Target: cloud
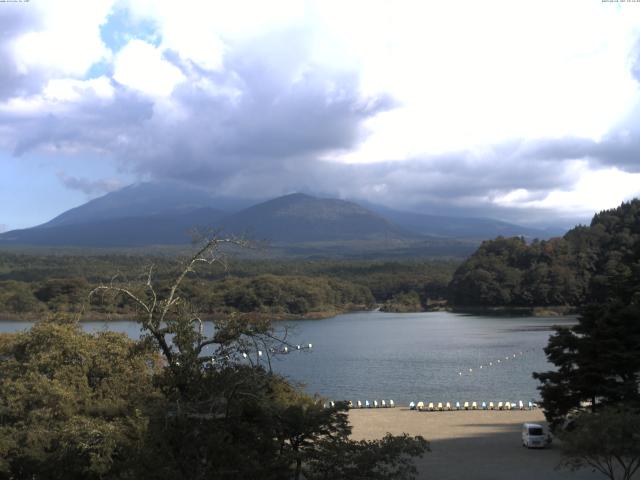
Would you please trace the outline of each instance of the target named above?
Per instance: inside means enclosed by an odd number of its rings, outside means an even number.
[[[372,4],[372,22],[360,28],[351,21],[361,15],[360,9],[327,2],[302,8],[300,1],[239,4],[107,1],[96,3],[71,1],[72,10],[84,20],[71,22],[57,8],[0,8],[0,24],[7,39],[0,44],[0,146],[20,157],[41,151],[96,158],[113,163],[122,171],[146,179],[179,179],[223,194],[260,199],[297,191],[359,199],[433,213],[485,213],[507,218],[562,212],[595,183],[579,182],[591,172],[619,171],[606,177],[611,183],[640,170],[640,107],[629,108],[638,98],[639,42],[629,58],[627,27],[611,8],[601,17],[603,5],[584,7],[587,20],[562,44],[553,40],[566,37],[566,25],[558,19],[549,25],[550,33],[541,40],[530,14],[547,21],[547,10],[529,5],[524,13],[505,2],[514,22],[490,26],[471,15],[467,19],[445,6],[429,6],[424,16],[403,5],[390,20],[386,2]],[[57,175],[63,184],[92,196],[112,189],[114,183],[79,178],[71,172]],[[147,24],[143,36],[125,29]],[[573,6],[557,14],[574,16]],[[247,8],[259,8],[259,14],[246,15]],[[475,43],[459,33],[469,31]],[[536,35],[520,35],[519,28]]]
[[[393,106],[388,96],[364,97],[360,94],[357,74],[347,71],[332,71],[308,61],[308,38],[304,32],[288,31],[268,35],[256,42],[236,45],[227,55],[223,72],[213,72],[201,69],[176,54],[160,56],[157,47],[134,39],[116,57],[115,82],[100,81],[101,94],[88,82],[58,86],[56,99],[39,94],[30,98],[39,107],[29,112],[7,104],[0,108],[0,139],[19,156],[38,148],[65,151],[97,150],[112,155],[125,169],[155,178],[176,178],[197,183],[219,186],[239,175],[258,175],[262,172],[285,170],[297,163],[309,164],[328,151],[353,148],[364,137],[363,120]],[[160,84],[153,85],[147,81],[147,75],[164,77]],[[162,73],[176,73],[172,80]],[[6,135],[2,136],[2,127],[6,127]]]
[[[8,230],[8,225],[4,224],[0,224],[0,233],[2,233]]]
[[[115,179],[105,180],[91,180],[70,176],[62,172],[58,172],[57,176],[62,183],[68,188],[72,190],[78,190],[88,195],[104,194],[122,188],[124,185],[119,181]]]
[[[164,97],[169,95],[177,84],[185,80],[185,77],[178,68],[162,58],[161,52],[152,45],[139,39],[133,39],[116,56],[113,79],[121,84],[136,90],[150,95]]]

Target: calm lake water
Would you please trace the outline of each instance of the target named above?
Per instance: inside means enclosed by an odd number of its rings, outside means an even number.
[[[574,318],[499,317],[466,315],[441,312],[402,314],[375,312],[361,312],[342,315],[323,320],[307,320],[277,323],[277,329],[289,329],[289,338],[292,343],[313,344],[312,351],[295,351],[288,355],[276,357],[272,367],[293,380],[304,384],[308,393],[317,393],[328,398],[357,400],[390,399],[405,404],[411,401],[522,401],[539,398],[531,372],[550,370],[543,351],[554,325],[568,325],[576,322]],[[107,329],[123,332],[136,339],[141,333],[136,322],[87,322],[82,325],[88,331]],[[0,325],[0,332],[6,332],[29,328],[29,323],[4,321]]]

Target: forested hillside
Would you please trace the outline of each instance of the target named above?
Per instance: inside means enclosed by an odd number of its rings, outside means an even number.
[[[528,245],[522,238],[500,238],[484,242],[474,254],[458,268],[449,287],[450,300],[457,306],[511,306],[515,307],[561,305],[581,305],[587,302],[600,302],[612,296],[627,300],[638,294],[636,289],[640,283],[640,200],[636,199],[614,209],[601,212],[595,215],[590,225],[575,227],[562,237],[544,241],[534,241]]]

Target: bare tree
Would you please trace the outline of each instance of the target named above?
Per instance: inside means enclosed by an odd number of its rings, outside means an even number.
[[[168,288],[160,292],[154,283],[154,265],[150,266],[141,285],[137,287],[118,283],[115,276],[109,284],[102,284],[92,290],[89,295],[90,299],[107,294],[132,301],[139,309],[139,319],[142,329],[156,344],[170,368],[176,371],[187,367],[202,368],[206,363],[209,367],[245,359],[253,366],[265,363],[270,372],[272,356],[302,349],[288,342],[288,333],[285,329],[282,335],[276,335],[269,320],[257,314],[232,315],[222,319],[213,320],[214,330],[210,336],[205,335],[205,323],[188,299],[181,294],[181,286],[187,277],[196,273],[198,266],[218,264],[226,270],[228,266],[225,247],[252,248],[252,242],[241,238],[222,238],[214,237],[205,241],[195,254],[186,261]],[[212,349],[211,354],[203,354]]]

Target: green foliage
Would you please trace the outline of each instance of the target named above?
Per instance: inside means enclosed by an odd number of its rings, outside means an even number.
[[[381,439],[369,441],[350,441],[344,438],[337,439],[327,439],[319,442],[315,451],[305,466],[304,473],[306,480],[384,480],[388,479],[405,480],[414,479],[418,472],[413,462],[413,457],[419,457],[429,450],[429,443],[421,436],[412,437],[405,434],[400,436],[387,435]]]
[[[92,335],[83,333],[76,323],[57,321],[36,323],[29,332],[0,335],[0,478],[85,479],[125,476],[133,468],[131,455],[136,455],[148,423],[143,410],[158,400],[152,382],[156,358],[154,353],[129,340],[125,335],[107,332]]]
[[[620,409],[609,407],[595,413],[583,413],[574,419],[574,428],[561,433],[562,447],[565,457],[562,466],[575,470],[588,466],[600,472],[611,480],[630,480],[640,466],[640,413],[636,410]]]
[[[450,284],[450,297],[455,305],[484,306],[515,306],[581,305],[588,302],[601,302],[613,297],[629,302],[637,292],[637,287],[640,283],[640,200],[636,199],[615,209],[601,212],[594,217],[589,227],[578,226],[562,237],[544,241],[534,241],[528,245],[521,238],[501,238],[483,243],[477,251],[457,269]]]
[[[403,303],[418,312],[430,301],[445,298],[447,286],[458,263],[450,260],[392,261],[278,260],[260,261],[238,260],[228,270],[215,265],[203,265],[197,277],[187,279],[182,287],[201,313],[211,315],[238,312],[259,312],[276,316],[323,316],[353,309],[371,308],[375,303],[383,304],[398,295],[414,292],[420,297],[419,302]],[[176,274],[175,265],[170,258],[157,256],[107,255],[35,255],[0,253],[0,313],[15,316],[35,316],[42,312],[77,312],[85,304],[89,291],[100,283],[109,284],[117,272],[116,282],[137,286],[150,265],[154,265],[154,279],[159,288],[166,288]],[[97,296],[91,305],[85,306],[85,314],[99,316],[116,314],[130,316],[136,313],[135,304],[121,297],[115,302],[102,302]]]
[[[640,380],[637,374],[640,369],[640,304],[626,305],[618,300],[608,305],[593,305],[585,309],[576,327],[558,329],[550,339],[545,351],[550,362],[556,366],[556,370],[533,374],[541,383],[540,390],[542,395],[545,414],[553,427],[559,425],[569,413],[578,409],[583,401],[591,402],[592,408],[612,404],[640,405]]]
[[[381,310],[388,312],[415,312],[420,311],[424,308],[421,303],[420,297],[417,292],[413,291],[396,294],[382,306]]]
[[[568,233],[565,238],[573,254],[569,256],[578,270],[584,272],[584,292],[579,303],[584,304],[578,324],[570,328],[558,329],[550,339],[545,351],[550,362],[556,366],[556,370],[533,374],[541,383],[540,389],[547,418],[553,427],[559,425],[569,413],[579,411],[582,402],[589,402],[593,411],[611,405],[640,406],[640,380],[637,375],[640,370],[640,259],[640,201],[635,200],[614,210],[603,212],[595,216],[589,228],[579,227]]]

